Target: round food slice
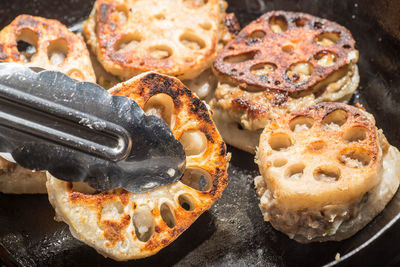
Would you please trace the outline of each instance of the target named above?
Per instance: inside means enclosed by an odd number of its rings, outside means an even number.
[[[274,227],[300,242],[339,240],[349,237],[361,229],[381,211],[394,195],[399,185],[400,173],[400,152],[394,147],[389,145],[381,130],[377,129],[372,115],[358,108],[340,103],[320,103],[305,110],[286,115],[272,121],[262,133],[257,154],[257,161],[261,175],[255,179],[255,185],[260,201],[260,207],[266,221],[270,221]]]
[[[358,69],[356,64],[358,59],[358,52],[355,48],[355,42],[348,30],[334,22],[302,13],[279,11],[273,11],[265,14],[242,29],[235,39],[228,43],[217,56],[213,64],[213,71],[218,76],[219,82],[211,105],[214,112],[214,119],[226,142],[254,154],[260,131],[273,119],[283,114],[297,110],[324,101],[348,101],[358,85],[359,81]]]
[[[191,225],[220,196],[228,181],[227,172],[229,157],[226,153],[226,147],[215,126],[206,105],[195,96],[178,79],[151,72],[142,74],[128,81],[117,85],[110,90],[112,94],[121,95],[132,98],[148,114],[159,116],[170,126],[175,138],[181,141],[186,153],[186,169],[183,176],[178,182],[165,186],[161,186],[151,191],[144,193],[131,193],[120,189],[99,193],[89,189],[82,189],[82,185],[62,181],[49,175],[47,185],[49,200],[55,209],[57,218],[67,223],[74,237],[84,242],[105,256],[118,260],[126,260],[146,257],[154,254],[170,243]]]
[[[7,62],[14,62],[29,65],[27,66],[40,67],[49,70],[53,70],[60,71],[77,80],[82,81],[96,82],[95,76],[86,45],[82,39],[70,31],[62,24],[56,20],[48,19],[27,15],[20,15],[14,19],[11,23],[0,31],[0,60]]]
[[[28,15],[20,15],[14,19],[11,23],[0,31],[0,60],[7,62],[14,62],[46,69],[60,71],[79,81],[85,81],[96,82],[95,76],[86,46],[82,39],[67,29],[64,25],[57,21]],[[33,194],[38,193],[46,193],[46,186],[45,188],[46,177],[45,173],[40,171],[34,172],[25,168],[0,156],[0,192],[18,194],[29,193]]]
[[[96,55],[99,61],[107,71],[123,79],[127,79],[142,72],[153,70],[161,73],[175,76],[181,79],[193,79],[210,66],[220,45],[229,40],[231,36],[229,30],[233,31],[237,30],[232,22],[232,15],[226,17],[225,10],[227,5],[224,1],[216,0],[161,0],[118,1],[112,0],[97,0],[88,19],[84,24],[83,32],[92,50]]]

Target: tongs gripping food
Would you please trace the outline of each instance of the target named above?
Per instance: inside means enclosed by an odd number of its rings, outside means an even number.
[[[185,153],[181,144],[174,137],[167,124],[156,116],[147,116],[133,100],[122,96],[114,96],[98,85],[85,82],[76,82],[64,74],[53,71],[42,71],[38,73],[24,66],[12,63],[0,63],[0,152],[10,152],[15,160],[26,169],[47,170],[56,177],[69,181],[80,181],[87,182],[97,190],[106,190],[122,187],[133,192],[144,192],[161,185],[173,183],[181,177],[185,166]]]

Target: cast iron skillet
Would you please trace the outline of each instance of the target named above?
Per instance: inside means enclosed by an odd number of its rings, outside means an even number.
[[[40,266],[46,265],[67,266],[93,265],[102,266],[128,266],[134,263],[140,266],[178,265],[245,266],[314,266],[339,264],[348,266],[358,265],[369,266],[396,265],[400,260],[400,248],[397,243],[400,238],[400,194],[396,195],[383,212],[361,231],[350,239],[340,242],[317,243],[305,245],[299,244],[276,231],[267,223],[263,222],[252,182],[254,177],[258,172],[251,155],[229,147],[233,158],[229,170],[230,182],[223,195],[208,212],[204,213],[193,225],[174,242],[154,256],[146,259],[119,263],[97,254],[95,250],[74,239],[69,232],[67,225],[53,221],[54,213],[45,195],[17,196],[0,194],[0,257],[7,265]],[[399,19],[400,4],[397,0],[321,1],[294,1],[231,0],[229,10],[235,12],[242,26],[269,10],[280,9],[305,12],[336,21],[350,29],[356,40],[360,55],[359,65],[361,81],[357,94],[352,98],[352,103],[358,102],[375,115],[378,127],[383,128],[390,143],[400,148],[400,48]],[[1,0],[0,5],[0,26],[4,27],[18,14],[26,13],[57,19],[69,26],[83,20],[91,11],[92,1],[68,0]],[[340,252],[341,260],[334,262],[335,254]]]

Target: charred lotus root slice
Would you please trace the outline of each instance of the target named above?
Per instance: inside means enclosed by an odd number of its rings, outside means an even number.
[[[149,114],[159,116],[167,122],[176,138],[181,141],[186,153],[186,169],[181,179],[177,182],[170,185],[159,187],[147,193],[131,193],[121,190],[116,190],[99,193],[64,182],[53,177],[49,177],[47,185],[49,193],[49,198],[57,213],[57,216],[69,224],[74,236],[91,246],[104,255],[117,260],[125,260],[146,257],[156,253],[175,239],[184,231],[205,211],[219,198],[228,181],[227,174],[227,166],[229,159],[226,153],[226,147],[215,126],[211,119],[211,115],[205,104],[196,97],[177,79],[155,73],[148,72],[115,86],[109,91],[113,94],[120,95],[132,98]]]
[[[228,43],[218,55],[214,63],[214,69],[219,76],[240,85],[249,91],[278,90],[293,93],[305,91],[325,79],[331,74],[346,66],[358,57],[351,54],[355,52],[355,42],[350,32],[345,28],[333,22],[306,14],[302,13],[279,11],[274,11],[265,14],[242,29],[235,39]]]
[[[258,154],[259,167],[268,189],[279,204],[289,209],[316,208],[330,205],[351,203],[365,194],[380,182],[380,176],[382,153],[379,142],[377,129],[372,121],[367,117],[363,111],[355,107],[339,103],[321,103],[306,110],[286,115],[274,120],[264,130],[261,136]]]
[[[218,41],[224,41],[224,30],[220,26],[224,21],[226,4],[222,1],[216,0],[199,1],[195,0],[147,0],[131,1],[97,0],[94,5],[90,18],[84,23],[84,34],[91,48],[107,71],[124,79],[129,78],[139,73],[151,70],[170,75],[176,76],[181,79],[192,79],[210,66],[217,50]],[[229,30],[236,31],[235,25],[227,23],[233,21],[228,15],[226,24]]]
[[[7,26],[0,31],[0,61],[21,63],[26,65],[39,67],[50,70],[54,70],[63,72],[76,80],[83,81],[96,82],[96,78],[92,66],[86,45],[82,39],[70,31],[62,24],[59,21],[26,15],[21,15],[16,18]]]

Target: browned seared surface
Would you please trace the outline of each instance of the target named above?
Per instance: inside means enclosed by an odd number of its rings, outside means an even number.
[[[56,20],[48,19],[26,15],[20,15],[13,20],[10,24],[1,30],[0,35],[0,61],[13,62],[40,67],[46,69],[60,71],[77,80],[84,81],[95,82],[96,78],[93,70],[86,45],[82,39],[70,31],[62,24]]]
[[[344,27],[334,22],[312,16],[308,14],[282,11],[274,11],[265,14],[242,29],[238,35],[233,41],[229,42],[215,60],[213,65],[215,72],[223,78],[241,86],[245,89],[252,91],[269,90],[276,90],[293,93],[299,93],[308,89],[327,78],[331,74],[350,63],[348,52],[354,50],[355,42],[350,32]],[[302,69],[307,68],[307,70],[296,69],[296,64],[305,64]],[[329,63],[320,61],[323,56],[328,56]]]
[[[227,6],[226,1],[214,0],[169,0],[133,1],[97,0],[89,18],[84,24],[84,34],[88,42],[99,61],[107,71],[122,78],[127,79],[142,72],[153,70],[162,73],[175,76],[181,79],[191,79],[197,76],[211,65],[216,53],[220,48],[219,43],[224,43],[230,40],[232,32],[238,31],[238,25],[233,13],[226,17],[225,10]]]

